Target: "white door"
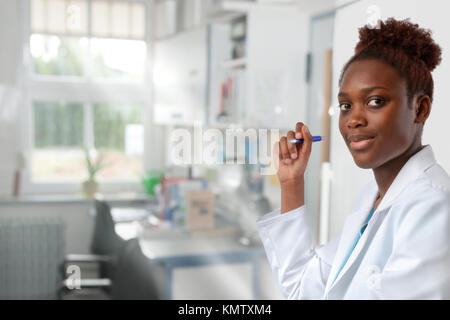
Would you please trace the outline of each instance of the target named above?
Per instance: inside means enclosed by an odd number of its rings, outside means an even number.
[[[334,12],[319,16],[312,17],[310,25],[310,49],[308,57],[308,68],[306,76],[308,83],[306,117],[303,122],[308,125],[313,135],[323,135],[327,131],[324,124],[324,113],[329,107],[328,97],[330,89],[326,81],[329,82],[330,70],[327,66],[331,59],[329,55],[332,54],[334,22]],[[327,158],[323,147],[327,147],[331,137],[325,137],[325,141],[313,144],[312,152],[305,177],[306,188],[305,189],[305,200],[308,211],[314,241],[320,242],[320,233],[327,232],[328,225],[324,225],[320,226],[320,222],[325,220],[320,218],[321,202],[325,204],[327,199],[322,199],[326,194],[321,195],[325,186],[321,182],[321,171],[323,157]],[[328,208],[324,208],[322,204],[322,213],[326,214]],[[319,232],[321,228],[326,231]]]

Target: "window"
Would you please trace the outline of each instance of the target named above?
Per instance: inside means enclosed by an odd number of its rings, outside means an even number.
[[[32,34],[30,37],[30,50],[32,58],[32,66],[34,74],[43,75],[72,76],[85,76],[88,63],[88,41],[87,37],[79,38],[62,37],[53,35]]]
[[[128,105],[94,104],[94,134],[95,148],[104,151],[106,163],[112,164],[99,173],[99,180],[118,179],[125,179],[131,176],[138,176],[142,174],[141,162],[141,156],[143,148],[143,127],[137,123],[140,123],[142,106],[138,105]]]
[[[83,128],[84,124],[83,119],[83,103],[61,103],[37,101],[33,103],[35,149],[32,155],[32,176],[37,181],[41,180],[45,181],[62,179],[75,181],[81,177],[86,177],[83,162]]]
[[[88,177],[85,162],[85,148],[103,156],[106,166],[96,177],[101,182],[138,181],[143,174],[144,133],[143,124],[148,103],[147,47],[146,0],[29,0],[30,26],[26,44],[29,49],[27,69],[29,112],[28,134],[30,154],[30,182],[35,183],[78,184]]]

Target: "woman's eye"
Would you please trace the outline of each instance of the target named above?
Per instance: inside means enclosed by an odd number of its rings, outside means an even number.
[[[346,103],[340,103],[339,105],[339,109],[341,109],[341,111],[346,111],[350,109],[351,108],[350,104]]]
[[[381,105],[384,101],[382,99],[378,98],[374,98],[369,100],[368,105],[371,106],[376,107]]]

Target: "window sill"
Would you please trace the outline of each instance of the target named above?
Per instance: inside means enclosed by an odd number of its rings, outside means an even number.
[[[28,204],[32,205],[41,204],[56,204],[60,203],[69,204],[80,204],[87,203],[85,204],[93,203],[95,199],[81,196],[83,195],[68,194],[47,194],[43,195],[25,195],[16,197],[8,196],[4,196],[0,197],[0,205],[5,205]],[[128,192],[126,193],[98,194],[97,193],[95,198],[97,199],[106,201],[116,206],[125,205],[132,203],[134,204],[139,203],[157,203],[156,197],[140,193],[134,193]]]

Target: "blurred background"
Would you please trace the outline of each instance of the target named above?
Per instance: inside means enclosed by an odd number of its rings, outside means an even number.
[[[424,130],[423,143],[432,145],[438,162],[450,173],[450,154],[445,126],[450,114],[445,95],[450,76],[447,50],[450,46],[448,11],[450,4],[436,0],[370,1],[326,0],[0,0],[0,214],[0,299],[283,299],[269,267],[257,233],[255,220],[280,206],[280,191],[277,176],[260,173],[269,165],[261,161],[248,161],[254,154],[271,152],[260,148],[265,137],[250,135],[260,129],[278,129],[282,135],[299,121],[306,123],[314,135],[326,136],[325,141],[314,145],[306,176],[306,200],[314,244],[323,244],[339,232],[359,191],[372,177],[372,171],[357,168],[338,131],[337,82],[341,68],[351,55],[358,38],[358,27],[389,17],[408,18],[433,32],[433,37],[443,50],[443,61],[434,73],[435,95],[432,111]],[[225,136],[227,132],[245,132],[236,148],[244,147],[244,159],[237,159],[220,140],[215,164],[192,159],[181,164],[173,160],[174,132],[183,132],[191,141],[186,152],[206,143],[205,137],[196,135],[199,128],[204,132],[211,128]]]

